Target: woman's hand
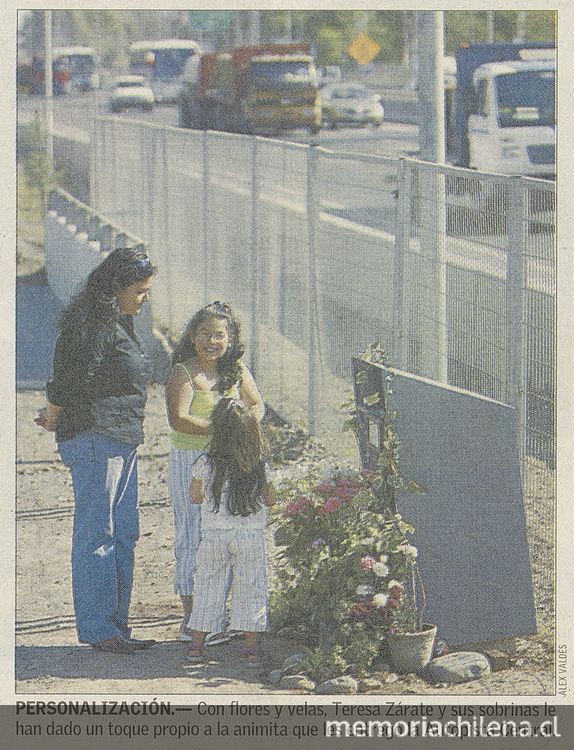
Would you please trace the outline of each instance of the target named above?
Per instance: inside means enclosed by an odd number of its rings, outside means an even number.
[[[50,432],[54,432],[56,428],[58,418],[61,408],[49,403],[44,407],[41,407],[38,411],[34,421],[37,425]]]

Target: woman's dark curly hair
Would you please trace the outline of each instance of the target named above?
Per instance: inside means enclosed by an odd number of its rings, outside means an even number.
[[[131,248],[118,248],[112,251],[89,275],[82,289],[71,301],[61,313],[59,323],[61,330],[81,322],[104,325],[117,321],[120,316],[116,297],[119,292],[134,283],[148,278],[157,272],[141,246]]]
[[[229,344],[225,353],[216,363],[216,370],[218,378],[218,392],[222,395],[230,388],[241,382],[241,370],[239,362],[244,353],[244,346],[241,340],[241,327],[229,305],[219,301],[214,301],[197,311],[187,325],[183,334],[172,354],[172,366],[185,361],[197,355],[192,339],[201,323],[212,318],[222,319],[226,321],[229,340]]]

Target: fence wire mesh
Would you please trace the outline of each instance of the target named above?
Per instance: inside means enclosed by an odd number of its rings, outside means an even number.
[[[490,175],[415,161],[347,154],[269,139],[159,127],[104,117],[95,123],[91,186],[95,209],[145,241],[160,270],[152,301],[156,321],[177,337],[193,311],[211,299],[225,299],[238,310],[248,347],[248,356],[265,399],[290,421],[319,435],[328,447],[348,456],[355,443],[341,434],[340,404],[351,391],[350,358],[375,341],[380,341],[397,367],[516,406],[525,502],[536,591],[552,592],[555,482],[555,300],[555,185],[541,181]]]

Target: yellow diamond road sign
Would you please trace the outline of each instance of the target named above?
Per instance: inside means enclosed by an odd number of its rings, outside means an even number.
[[[380,46],[364,33],[361,32],[354,38],[347,49],[347,54],[360,64],[367,64],[375,58],[381,49]]]

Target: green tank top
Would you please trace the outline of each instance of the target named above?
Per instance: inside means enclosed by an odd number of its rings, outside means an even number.
[[[191,416],[207,419],[209,419],[216,405],[222,396],[216,391],[201,391],[194,388],[194,395],[187,413]],[[176,448],[184,450],[203,451],[207,448],[211,439],[211,434],[193,434],[172,430],[171,435],[172,445]],[[236,398],[240,397],[238,385],[235,385],[223,393],[224,397]],[[184,365],[180,363],[187,373],[191,384],[191,378],[187,369]]]

